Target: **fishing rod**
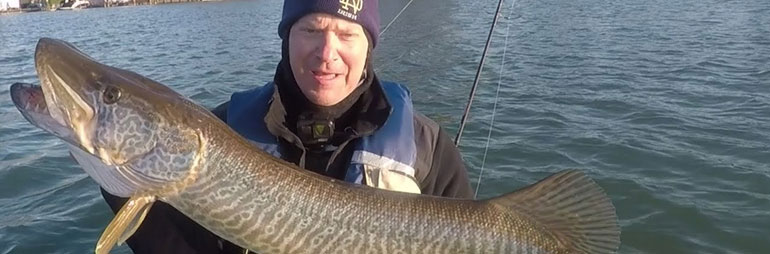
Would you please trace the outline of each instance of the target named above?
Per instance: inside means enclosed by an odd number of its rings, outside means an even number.
[[[488,50],[491,44],[491,39],[500,15],[501,10],[504,0],[500,0],[496,9],[492,24],[490,28],[486,43],[477,70],[473,85],[471,89],[468,102],[465,109],[457,135],[455,139],[455,146],[459,146],[464,127],[467,121],[474,96],[478,86],[482,69],[484,65]],[[506,28],[505,43],[502,56],[500,70],[492,115],[490,122],[487,139],[483,156],[482,163],[474,194],[474,199],[477,197],[483,174],[493,127],[495,118],[503,72],[508,43],[510,27],[510,22]],[[386,26],[379,34],[381,36],[397,19],[407,8],[411,4],[413,0],[410,0],[401,10]],[[510,13],[512,14],[516,0],[511,1]]]
[[[492,113],[490,120],[488,132],[482,160],[481,168],[479,172],[478,178],[474,193],[474,199],[477,198],[484,171],[492,134],[499,98],[500,91],[505,64],[507,50],[509,39],[511,22],[508,22],[506,29],[505,42],[501,59],[500,69],[498,78],[497,85]],[[487,42],[477,73],[464,116],[461,122],[461,126],[457,136],[455,145],[458,146],[460,141],[461,135],[468,116],[472,101],[474,98],[474,94],[477,87],[480,75],[488,47],[489,47],[492,34],[499,15],[500,10],[503,0],[501,0],[495,15],[495,19],[493,22]],[[512,0],[508,17],[512,15],[515,5],[516,0]]]
[[[491,43],[491,39],[500,14],[500,11],[504,0],[500,0],[496,9],[492,24],[490,28],[489,32],[479,65],[477,69],[476,75],[470,92],[468,102],[461,120],[460,126],[457,135],[455,139],[455,146],[459,146],[463,131],[467,121],[472,103],[474,99],[475,93],[477,89],[481,73],[487,54],[489,48]]]

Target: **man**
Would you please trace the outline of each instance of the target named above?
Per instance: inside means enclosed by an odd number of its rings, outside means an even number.
[[[233,94],[230,101],[216,108],[213,112],[239,133],[267,152],[308,170],[337,179],[389,190],[459,198],[471,198],[472,194],[466,171],[458,151],[449,138],[435,122],[414,111],[408,90],[402,85],[378,80],[371,63],[372,52],[378,41],[379,25],[378,4],[376,0],[351,1],[339,0],[286,0],[278,30],[282,42],[282,59],[278,65],[273,81],[262,87]],[[156,203],[137,232],[127,242],[135,253],[244,253],[242,249],[222,240],[166,204]],[[102,191],[105,198],[114,211],[118,211],[125,201]]]

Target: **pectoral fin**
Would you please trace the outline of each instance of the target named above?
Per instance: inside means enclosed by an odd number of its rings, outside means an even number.
[[[152,195],[142,195],[131,197],[118,212],[102,234],[97,244],[95,251],[96,254],[107,254],[116,245],[120,245],[136,231],[141,224],[153,203],[157,199]]]

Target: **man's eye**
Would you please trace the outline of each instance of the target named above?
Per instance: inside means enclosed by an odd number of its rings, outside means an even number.
[[[304,31],[308,33],[312,33],[311,34],[320,32],[320,29],[309,28],[305,28]]]

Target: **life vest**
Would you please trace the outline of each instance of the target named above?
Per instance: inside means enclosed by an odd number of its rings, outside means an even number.
[[[414,133],[414,116],[412,103],[409,90],[402,85],[390,82],[380,82],[391,108],[391,112],[385,123],[371,135],[362,137],[355,140],[355,148],[344,180],[348,182],[367,185],[378,188],[396,191],[415,193],[420,193],[420,189],[415,177],[416,147]],[[234,93],[228,106],[226,123],[261,149],[274,156],[282,158],[278,144],[278,138],[269,132],[265,123],[264,119],[272,101],[275,90],[275,84],[271,82],[264,86],[241,92]]]

